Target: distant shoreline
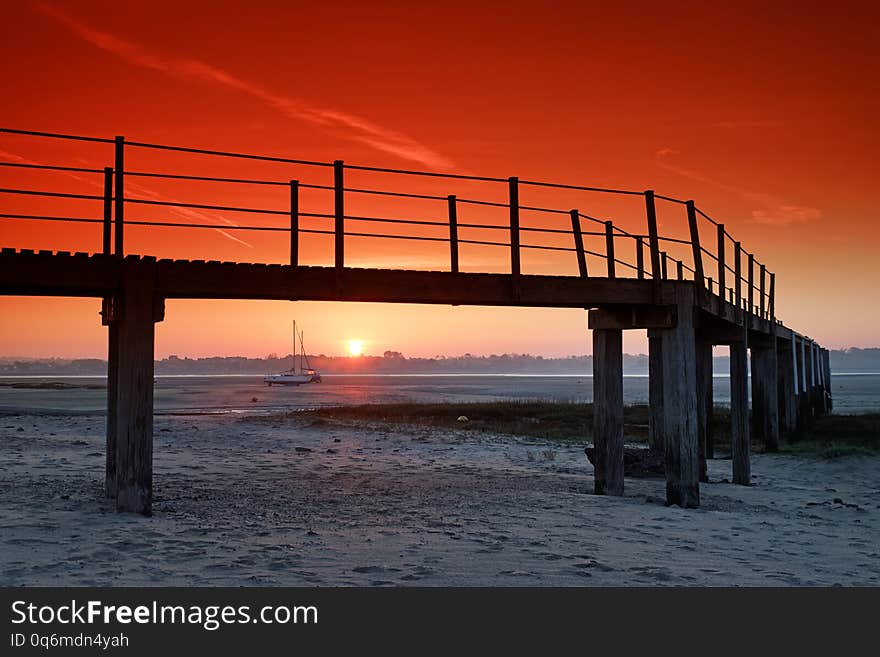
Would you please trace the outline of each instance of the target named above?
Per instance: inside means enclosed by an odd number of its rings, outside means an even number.
[[[594,378],[592,373],[571,373],[473,372],[461,373],[447,372],[425,373],[404,373],[322,373],[323,377],[375,378],[440,378],[444,377],[467,378],[499,377],[504,378]],[[16,380],[48,378],[57,379],[106,379],[107,374],[6,374],[0,373],[0,380],[12,379]],[[188,373],[186,374],[155,374],[155,378],[259,378],[268,373]],[[832,372],[832,377],[851,376],[880,376],[880,372],[860,372]],[[624,373],[623,378],[648,378],[648,373]],[[713,378],[729,378],[729,372],[714,372]]]

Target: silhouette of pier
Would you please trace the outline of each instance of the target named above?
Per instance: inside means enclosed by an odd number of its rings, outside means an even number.
[[[624,488],[623,330],[647,329],[649,346],[650,447],[665,454],[667,503],[688,507],[700,506],[700,481],[706,481],[706,459],[715,456],[709,422],[712,411],[712,346],[730,347],[732,480],[737,484],[750,484],[750,439],[761,440],[768,451],[778,449],[781,434],[797,430],[808,417],[831,411],[829,351],[776,319],[776,276],[695,203],[644,191],[622,190],[535,181],[349,165],[341,161],[322,162],[64,134],[1,129],[19,140],[56,140],[99,147],[113,165],[103,168],[31,161],[0,162],[0,171],[55,172],[89,184],[77,189],[0,186],[1,220],[75,225],[100,237],[100,250],[76,252],[3,248],[0,252],[0,295],[101,297],[103,322],[108,328],[108,369],[106,491],[120,511],[151,513],[152,497],[154,327],[165,318],[165,299],[254,299],[585,308],[593,339],[595,493],[621,496]],[[161,258],[127,253],[125,235],[130,226],[141,230],[256,231],[281,236],[289,247],[286,262],[277,264]],[[148,171],[126,169],[126,156],[132,150],[193,155],[226,162],[255,161],[322,173],[328,183],[199,175],[172,170]],[[240,187],[284,187],[287,208],[247,207],[170,200],[129,191],[134,181],[149,179]],[[359,268],[346,265],[347,238],[428,241],[448,248],[448,270]],[[630,197],[642,205],[644,231],[633,232],[577,209],[525,205],[519,200],[525,189],[562,193],[581,192]],[[346,212],[346,200],[359,195],[413,199],[443,208],[443,221],[367,216]],[[191,219],[210,212],[237,213],[284,221],[283,225],[128,219],[129,208],[146,206],[185,209]],[[509,257],[509,272],[462,271],[462,245],[503,249]],[[414,181],[427,179],[450,185],[486,186],[505,194],[504,201],[410,191]],[[575,275],[523,272],[522,254],[535,249],[570,262]],[[303,265],[301,241],[310,234],[332,239],[332,260],[322,265]],[[687,229],[687,239],[659,234],[657,203],[667,204]],[[345,183],[350,172],[374,172],[396,182],[394,189],[351,187]],[[68,200],[86,203],[93,211],[84,216],[33,210],[33,204]],[[504,213],[503,223],[460,222],[462,207],[488,207]],[[300,202],[302,190],[322,190],[331,195],[323,212],[305,211]],[[563,227],[524,225],[522,213],[563,221]],[[9,207],[11,198],[29,199],[27,212]],[[387,228],[384,232],[351,229],[365,223]],[[465,231],[482,231],[495,237],[463,238]],[[390,231],[391,226],[415,231],[404,235]],[[586,239],[603,244],[598,250],[587,248]],[[544,236],[554,243],[531,241]]]

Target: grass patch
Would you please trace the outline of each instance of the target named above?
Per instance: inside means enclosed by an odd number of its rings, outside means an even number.
[[[495,402],[370,404],[316,409],[292,414],[298,417],[311,417],[316,425],[332,420],[358,421],[464,430],[469,432],[513,435],[573,444],[587,444],[593,440],[593,404],[549,401],[499,401]],[[861,414],[857,415],[833,415],[816,418],[804,428],[801,439],[783,446],[782,453],[813,455],[823,458],[835,458],[851,455],[871,455],[880,453],[880,414]],[[647,443],[649,407],[644,404],[624,407],[624,432],[626,442]],[[730,452],[730,412],[728,408],[714,407],[711,425],[716,453]],[[753,443],[753,452],[763,452],[763,444]],[[459,416],[467,416],[468,422],[458,422]]]
[[[592,441],[593,416],[592,404],[565,402],[527,401],[504,401],[500,402],[371,404],[317,409],[295,414],[300,417],[304,415],[320,420],[352,420],[457,429],[479,433],[490,433],[523,436],[568,443],[586,443]],[[632,442],[646,442],[648,434],[648,405],[635,405],[624,408],[625,440]],[[459,416],[467,416],[468,422],[459,422]]]
[[[0,382],[0,387],[6,387],[16,389],[55,390],[68,390],[77,389],[100,390],[106,389],[106,384],[86,383],[70,383],[54,381],[27,381],[23,382]]]
[[[783,446],[784,453],[806,454],[829,459],[851,456],[870,456],[880,454],[880,413],[863,413],[848,415],[829,415],[812,418],[801,427],[798,440]]]

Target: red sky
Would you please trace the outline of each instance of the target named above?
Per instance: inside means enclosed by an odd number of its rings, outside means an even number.
[[[305,159],[557,181],[658,192],[695,201],[777,273],[777,314],[789,325],[832,347],[878,345],[877,173],[880,49],[879,12],[869,3],[730,3],[646,3],[506,3],[38,2],[5,2],[0,38],[4,67],[0,126],[272,154]],[[288,351],[288,321],[295,316],[305,325],[310,352],[341,353],[348,338],[365,339],[368,353],[394,349],[410,355],[517,352],[555,355],[590,352],[584,311],[294,303],[175,301],[157,332],[158,355],[264,354]],[[102,356],[107,348],[95,300],[1,298],[0,351],[4,355]],[[235,233],[244,244],[215,231],[131,230],[127,234],[128,250],[162,256],[282,262],[287,245],[262,235]],[[130,168],[330,183],[330,172],[162,155],[140,150],[126,162]],[[222,188],[139,180],[127,190],[142,197],[283,208],[284,189]],[[109,148],[0,135],[0,160],[112,165]],[[351,239],[346,254],[354,266],[446,267],[442,246]],[[97,250],[99,230],[1,220],[3,247]],[[644,233],[642,206],[595,195],[539,194],[522,201],[583,210]],[[502,188],[360,175],[349,183],[505,200]],[[0,171],[4,187],[53,188],[92,194],[99,188],[85,177]],[[442,220],[444,207],[353,198],[351,211]],[[3,196],[5,210],[98,216],[95,204],[60,204]],[[573,273],[569,254],[528,253],[523,270]],[[462,269],[504,269],[505,253],[475,248],[462,251]],[[660,206],[661,230],[677,236],[687,228],[679,208]],[[304,243],[306,262],[328,263],[330,243],[312,237]],[[192,219],[196,216],[144,208],[138,218]],[[330,198],[304,192],[303,204],[327,212]],[[524,224],[566,227],[553,218],[524,217]],[[504,217],[468,208],[466,217],[494,222]],[[627,351],[644,351],[642,333],[627,338]],[[210,221],[252,223],[254,218],[226,214]]]

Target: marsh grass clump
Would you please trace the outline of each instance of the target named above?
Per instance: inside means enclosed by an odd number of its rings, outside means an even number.
[[[553,441],[565,444],[585,444],[593,441],[593,406],[589,403],[535,400],[456,403],[417,403],[371,404],[320,408],[290,414],[310,418],[313,426],[322,426],[332,422],[354,422],[358,421],[440,428],[476,433],[513,435]],[[829,415],[811,419],[796,436],[783,437],[783,453],[813,455],[823,458],[837,458],[850,455],[870,455],[880,453],[880,413],[850,415]],[[649,407],[645,404],[625,406],[624,423],[625,440],[629,443],[646,443],[648,436]],[[728,408],[717,406],[712,410],[711,429],[717,457],[722,456],[730,450],[730,412]],[[534,454],[533,459],[552,460],[552,455]],[[753,441],[754,452],[763,452],[763,445]]]

